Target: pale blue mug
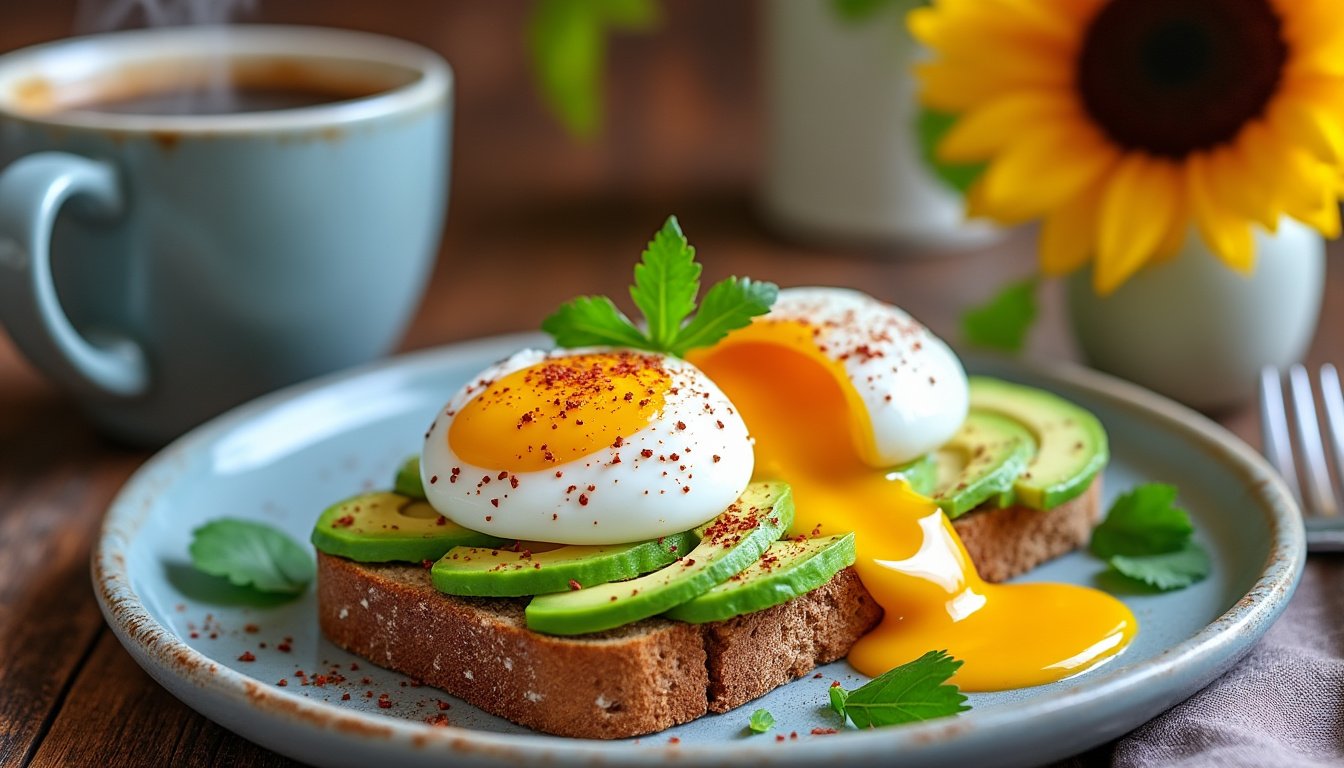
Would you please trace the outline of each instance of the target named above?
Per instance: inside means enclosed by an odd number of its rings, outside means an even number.
[[[441,57],[417,45],[376,35],[315,27],[241,26],[134,31],[71,39],[0,55],[0,320],[21,350],[44,373],[72,393],[101,429],[121,439],[142,444],[160,444],[224,409],[276,387],[375,358],[394,348],[418,303],[435,260],[447,204],[452,73]],[[221,76],[287,87],[320,88],[354,97],[287,109],[217,114],[148,115],[99,111],[99,100],[145,95]]]

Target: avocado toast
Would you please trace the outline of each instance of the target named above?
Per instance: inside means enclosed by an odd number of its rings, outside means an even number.
[[[782,538],[794,513],[787,485],[756,482],[725,515],[681,535],[616,547],[543,547],[494,539],[425,513],[413,470],[398,474],[397,494],[368,494],[335,506],[322,515],[312,537],[318,548],[319,622],[332,643],[442,689],[482,709],[546,733],[587,738],[620,738],[655,732],[712,712],[725,712],[847,654],[853,644],[881,620],[882,611],[857,577],[851,536]],[[1099,514],[1100,470],[1106,462],[1105,436],[1090,413],[1041,391],[980,378],[972,382],[972,417],[944,448],[902,470],[911,484],[942,504],[978,570],[992,582],[1009,578],[1085,543]]]

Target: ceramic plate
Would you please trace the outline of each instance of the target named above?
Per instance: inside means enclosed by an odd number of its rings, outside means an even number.
[[[1227,669],[1253,645],[1285,607],[1304,564],[1303,534],[1297,510],[1281,482],[1252,450],[1215,424],[1156,395],[1079,368],[1032,370],[1001,361],[972,364],[970,368],[1054,390],[1096,412],[1109,430],[1114,457],[1104,480],[1108,497],[1145,480],[1175,483],[1214,562],[1211,577],[1196,586],[1169,594],[1124,597],[1142,624],[1137,640],[1121,658],[1100,669],[1050,686],[970,697],[973,710],[955,718],[877,730],[812,735],[813,730],[840,726],[825,704],[832,679],[854,688],[863,679],[842,661],[774,691],[759,702],[640,739],[604,742],[565,739],[532,733],[344,652],[322,639],[315,625],[315,594],[267,608],[238,602],[236,594],[191,570],[187,549],[192,529],[213,518],[232,515],[270,522],[304,542],[319,510],[348,494],[389,485],[397,463],[418,450],[423,428],[454,390],[485,365],[538,338],[515,335],[450,346],[312,382],[252,402],[190,433],[153,458],[130,480],[109,509],[93,560],[93,580],[104,614],[125,647],[152,676],[186,704],[257,744],[314,765],[366,768],[371,765],[659,764],[674,760],[703,765],[812,765],[834,759],[918,766],[1017,766],[1054,760],[1121,735],[1192,694]],[[1086,553],[1074,553],[1034,571],[1029,578],[1093,584],[1104,566]],[[777,723],[771,735],[748,735],[746,719],[758,705],[772,711]],[[428,725],[442,713],[449,727]]]

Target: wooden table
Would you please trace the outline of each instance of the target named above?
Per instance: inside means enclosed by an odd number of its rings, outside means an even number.
[[[623,38],[613,48],[609,138],[589,146],[576,146],[555,128],[533,99],[521,43],[523,5],[397,0],[395,15],[363,0],[290,0],[282,7],[265,7],[262,19],[366,28],[408,37],[443,51],[458,71],[458,111],[452,209],[437,272],[403,346],[411,350],[497,332],[533,329],[558,302],[580,292],[621,295],[642,243],[669,212],[678,214],[706,265],[707,279],[745,273],[787,284],[855,285],[903,306],[946,338],[955,340],[958,314],[1008,279],[1032,271],[1032,234],[1024,231],[976,252],[953,255],[890,247],[807,247],[773,237],[754,214],[751,182],[759,165],[759,105],[756,82],[753,5],[679,2],[657,39]],[[0,766],[135,765],[294,765],[216,726],[175,700],[138,668],[105,626],[89,585],[88,557],[102,513],[121,484],[150,454],[106,442],[93,433],[71,399],[42,380],[0,334]],[[0,25],[0,51],[68,34],[73,10],[69,3],[31,0]],[[1334,268],[1311,361],[1344,360],[1344,272]],[[1028,355],[1042,359],[1074,358],[1055,287],[1050,288]],[[1259,439],[1249,407],[1219,415],[1219,420],[1253,444]],[[1077,762],[1104,765],[1110,751],[1103,746]]]

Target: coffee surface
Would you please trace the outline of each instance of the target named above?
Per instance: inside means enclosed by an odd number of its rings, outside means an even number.
[[[106,113],[148,115],[214,115],[284,110],[340,102],[368,95],[367,91],[323,89],[287,86],[250,85],[246,86],[229,85],[213,87],[203,86],[188,86],[105,99],[93,99],[67,106],[67,110]]]

